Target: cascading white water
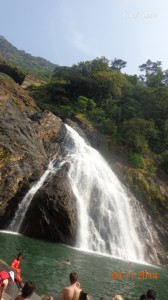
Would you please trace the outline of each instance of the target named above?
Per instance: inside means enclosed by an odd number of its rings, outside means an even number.
[[[32,186],[32,187],[27,193],[19,205],[18,210],[17,210],[15,215],[8,228],[8,230],[19,232],[26,213],[33,198],[35,194],[38,190],[40,188],[51,173],[55,173],[58,169],[59,168],[54,167],[54,165],[52,161],[51,161],[48,166],[48,168],[45,172],[41,177],[39,181]]]
[[[49,176],[58,171],[66,162],[70,162],[70,167],[68,175],[71,186],[77,200],[78,220],[77,247],[85,251],[89,250],[111,255],[118,258],[122,258],[133,261],[145,261],[145,240],[152,244],[152,237],[143,217],[136,199],[132,196],[128,196],[127,192],[107,163],[97,151],[88,145],[82,137],[74,130],[70,126],[66,125],[67,131],[66,136],[62,145],[62,152],[59,160],[55,165],[55,160],[50,163],[47,170],[36,184],[29,191],[21,202],[13,220],[8,228],[10,230],[19,232],[25,214],[35,194]],[[154,250],[152,256],[153,261],[157,261],[157,256]]]
[[[69,172],[69,178],[72,188],[77,200],[78,212],[78,227],[77,244],[76,246],[84,250],[91,250],[103,253],[108,253],[116,257],[124,258],[130,260],[144,261],[144,243],[140,239],[135,227],[139,227],[141,221],[137,219],[136,210],[135,200],[128,197],[125,189],[109,166],[100,154],[86,143],[83,138],[81,138],[77,132],[67,125],[66,126],[68,133],[64,145],[67,150],[67,155],[64,160],[69,161],[71,166]]]

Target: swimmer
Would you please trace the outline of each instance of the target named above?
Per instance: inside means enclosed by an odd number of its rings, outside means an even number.
[[[71,265],[70,259],[66,259],[68,260],[64,261],[64,264],[69,265]]]

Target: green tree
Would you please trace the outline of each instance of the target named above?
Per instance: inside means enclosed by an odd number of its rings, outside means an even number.
[[[71,70],[79,73],[83,75],[83,76],[87,76],[93,74],[94,72],[105,71],[109,71],[109,61],[106,57],[102,56],[102,57],[91,60],[93,61],[80,62],[76,65],[74,64],[71,68]]]
[[[166,151],[162,153],[161,162],[161,166],[168,175],[168,150],[166,150]]]
[[[96,106],[96,104],[93,99],[88,99],[87,110],[88,111],[92,111]]]
[[[94,98],[96,99],[103,104],[108,99],[112,98],[121,97],[124,87],[129,84],[128,83],[127,80],[124,75],[118,72],[115,72],[104,71],[100,72],[97,72],[92,75],[94,87],[93,86],[94,90],[93,92],[94,94]]]
[[[139,66],[140,71],[145,72],[145,75],[142,75],[141,78],[145,81],[147,86],[154,87],[158,88],[158,87],[162,86],[162,82],[164,78],[164,74],[161,67],[161,61],[153,62],[152,61],[148,59],[147,62]]]
[[[123,139],[125,145],[133,151],[140,154],[144,154],[148,152],[149,152],[149,143],[155,132],[154,122],[138,118],[133,118],[129,120],[124,122],[123,122],[120,128],[120,132]]]
[[[123,59],[119,59],[115,58],[115,59],[111,61],[111,69],[114,70],[119,71],[120,73],[121,69],[122,69],[126,67],[127,62],[122,60]]]
[[[162,87],[162,88],[157,89],[154,94],[154,104],[156,112],[157,117],[158,117],[164,120],[167,120],[168,116],[168,89],[166,87]]]
[[[79,96],[77,99],[77,102],[76,107],[77,111],[81,112],[82,113],[86,113],[87,108],[88,104],[88,98],[83,96]]]
[[[164,86],[168,87],[168,68],[166,71],[165,69],[163,76],[163,80],[162,81]]]

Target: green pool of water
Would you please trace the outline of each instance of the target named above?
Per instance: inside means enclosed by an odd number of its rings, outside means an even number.
[[[82,289],[89,292],[93,299],[99,300],[100,296],[110,300],[116,294],[122,294],[125,300],[139,300],[140,295],[144,293],[150,288],[155,289],[158,295],[158,299],[167,300],[168,298],[168,267],[166,266],[160,268],[156,266],[151,266],[133,263],[91,253],[84,252],[62,245],[39,240],[26,237],[22,235],[17,235],[1,232],[0,233],[0,258],[10,264],[14,257],[21,251],[23,252],[23,257],[21,265],[22,275],[23,281],[32,280],[36,285],[36,292],[40,295],[53,295],[54,299],[58,299],[64,286],[69,285],[69,276],[70,272],[74,271],[78,273]],[[69,258],[72,262],[71,266],[66,265],[62,262]],[[149,271],[148,278],[146,278],[146,275]]]

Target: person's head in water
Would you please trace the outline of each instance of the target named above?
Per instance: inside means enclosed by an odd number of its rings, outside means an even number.
[[[78,279],[78,276],[76,272],[71,272],[69,276],[70,282],[72,284],[76,283]]]
[[[156,292],[154,290],[150,289],[147,291],[146,297],[147,295],[146,299],[147,297],[147,300],[156,300]]]
[[[33,282],[29,281],[27,281],[24,285],[23,289],[22,290],[22,296],[23,298],[27,298],[31,296],[33,293],[35,289],[35,284]]]
[[[79,295],[79,299],[77,300],[88,300],[88,293],[87,293],[83,291],[81,291]]]
[[[54,299],[53,296],[48,296],[46,300],[53,300]]]
[[[147,295],[143,294],[140,296],[140,300],[146,300],[146,296]]]
[[[20,251],[17,256],[17,260],[21,260],[23,256],[23,255]]]
[[[120,295],[116,295],[111,299],[114,300],[123,300],[123,297]]]

